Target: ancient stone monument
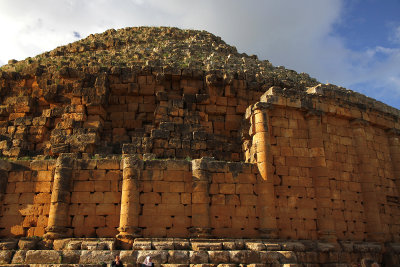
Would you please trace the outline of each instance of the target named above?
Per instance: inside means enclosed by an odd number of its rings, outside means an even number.
[[[22,61],[11,61],[0,69],[0,173],[1,195],[0,230],[0,262],[16,264],[90,264],[109,261],[117,254],[126,262],[140,262],[147,255],[153,255],[157,265],[232,266],[243,264],[250,266],[280,266],[286,264],[342,264],[346,266],[367,257],[394,266],[399,263],[400,237],[400,111],[358,93],[329,84],[321,84],[306,74],[285,69],[239,52],[208,32],[170,28],[138,27],[107,31]]]

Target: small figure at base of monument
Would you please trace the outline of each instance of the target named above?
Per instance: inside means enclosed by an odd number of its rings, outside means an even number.
[[[119,256],[118,255],[116,256],[114,261],[112,261],[111,266],[111,267],[115,267],[114,266],[116,267],[118,266],[122,267],[124,266],[122,261],[121,261]]]
[[[154,266],[154,262],[153,264],[150,256],[147,256],[141,266],[143,267],[150,266]]]

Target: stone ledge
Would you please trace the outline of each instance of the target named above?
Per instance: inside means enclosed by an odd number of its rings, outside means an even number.
[[[394,266],[400,262],[400,258],[397,252],[400,244],[396,243],[383,244],[367,242],[353,242],[345,241],[334,244],[311,241],[258,240],[234,239],[183,239],[163,238],[138,238],[134,241],[142,245],[130,250],[117,250],[116,239],[109,238],[97,240],[93,239],[67,239],[54,241],[54,250],[16,250],[18,240],[14,240],[14,246],[10,246],[11,240],[0,241],[0,262],[0,266],[101,266],[101,263],[110,263],[117,254],[128,266],[134,266],[143,261],[146,256],[151,256],[156,266],[297,266],[325,266],[329,265],[338,266],[349,266],[349,264],[358,263],[364,258],[369,258],[380,263],[384,262],[388,266]],[[110,246],[99,249],[106,241]],[[87,249],[80,249],[70,250],[78,247]],[[79,242],[80,246],[72,245]]]

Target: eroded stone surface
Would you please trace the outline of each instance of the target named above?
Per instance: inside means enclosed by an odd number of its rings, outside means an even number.
[[[13,251],[7,250],[0,250],[0,264],[7,264],[11,263],[12,257],[13,255]]]
[[[56,264],[60,264],[62,259],[62,258],[61,254],[57,251],[51,250],[28,250],[26,253],[25,259],[25,263],[30,264],[49,264],[53,263]]]
[[[79,262],[81,264],[95,264],[101,262],[109,263],[113,261],[115,257],[115,256],[119,254],[119,252],[117,251],[108,251],[90,250],[88,251],[82,250]]]

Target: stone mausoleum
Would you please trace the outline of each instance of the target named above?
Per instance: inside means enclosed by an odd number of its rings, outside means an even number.
[[[145,256],[152,255],[157,266],[348,266],[367,258],[391,266],[399,266],[400,244],[400,111],[361,94],[331,84],[322,84],[305,74],[286,69],[238,52],[218,37],[203,31],[140,27],[107,31],[22,61],[11,61],[0,69],[0,204],[0,262],[4,264],[99,264],[119,255],[127,263],[141,262]]]

